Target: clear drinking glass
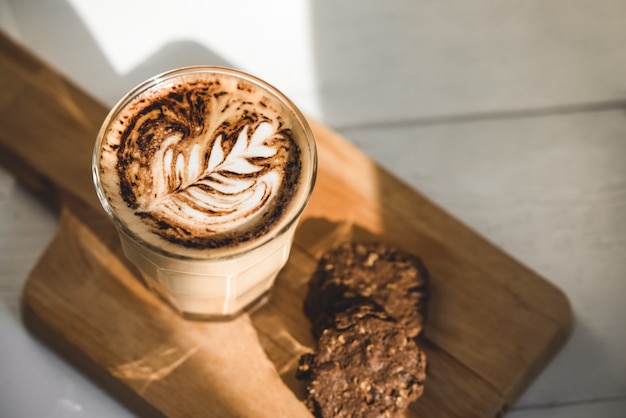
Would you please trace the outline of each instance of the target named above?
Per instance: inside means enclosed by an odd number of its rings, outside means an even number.
[[[97,137],[92,164],[95,187],[101,203],[117,228],[125,255],[138,268],[147,286],[185,317],[207,319],[231,317],[266,299],[278,273],[287,262],[296,226],[313,190],[317,167],[317,156],[314,138],[305,118],[292,102],[274,87],[255,77],[239,71],[221,67],[197,66],[177,69],[149,79],[128,93],[108,114]],[[134,181],[122,188],[128,174],[120,160],[134,167],[137,183],[145,183],[157,190],[158,166],[169,167],[179,173],[178,160],[171,162],[172,156],[163,150],[164,158],[146,157],[146,163],[133,162],[128,138],[135,138],[129,125],[147,132],[166,114],[174,112],[166,106],[169,98],[162,92],[181,87],[188,95],[200,94],[196,88],[214,88],[216,79],[224,85],[236,86],[232,92],[208,94],[206,107],[198,107],[197,98],[186,102],[181,94],[181,114],[171,116],[173,120],[189,118],[191,127],[194,123],[186,110],[202,108],[208,117],[195,128],[207,130],[201,145],[185,148],[196,152],[195,163],[213,165],[210,155],[221,154],[216,159],[229,150],[225,134],[218,140],[211,137],[211,120],[220,117],[218,104],[228,111],[230,119],[219,126],[228,126],[257,112],[281,129],[268,138],[283,140],[284,127],[288,127],[291,140],[297,145],[300,168],[297,182],[293,180],[293,170],[283,181],[293,181],[290,186],[273,189],[281,199],[289,196],[284,207],[273,208],[272,218],[254,215],[258,233],[236,245],[212,245],[210,236],[203,238],[204,247],[189,243],[161,237],[159,229],[150,230],[142,220],[149,218],[153,228],[162,225],[143,212],[132,199],[124,200],[127,189],[136,187]],[[148,150],[155,147],[157,153],[171,141],[174,148],[193,140],[193,132],[174,136],[150,142],[146,138],[135,141],[139,154],[152,156]],[[259,146],[261,158],[272,158],[286,148]],[[259,102],[240,99],[237,91],[252,91]],[[247,112],[239,115],[229,103],[242,103]],[[181,222],[186,222],[197,212],[181,210]],[[244,165],[244,171],[264,170],[272,164],[249,167]],[[262,130],[258,121],[243,134]],[[209,186],[188,193],[185,197],[202,194]],[[160,106],[147,106],[160,96]],[[238,181],[239,176],[224,172],[233,181]],[[246,204],[244,200],[240,205],[231,209],[235,212]],[[228,236],[229,230],[222,230],[219,236]],[[266,108],[269,103],[272,110],[267,118]],[[197,151],[201,147],[212,150],[204,153]],[[182,150],[181,167],[187,158]],[[136,114],[156,112],[142,118]],[[245,137],[240,130],[236,142]],[[257,140],[251,135],[246,145]],[[169,224],[161,228],[174,232]],[[266,226],[258,219],[269,219]],[[254,163],[254,157],[245,161]],[[270,187],[263,183],[264,191]],[[235,135],[229,139],[235,141]]]

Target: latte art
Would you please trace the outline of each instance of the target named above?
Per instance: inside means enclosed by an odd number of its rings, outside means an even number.
[[[224,152],[221,134],[211,141],[208,135],[195,142],[180,146],[180,138],[173,136],[164,141],[158,151],[154,153],[152,167],[152,192],[146,195],[138,209],[138,214],[158,219],[171,219],[189,231],[195,231],[195,235],[223,233],[230,229],[238,229],[260,213],[265,204],[278,193],[283,177],[280,167],[271,157],[276,157],[278,150],[272,146],[266,145],[268,138],[275,134],[271,125],[265,122],[258,126],[254,134],[248,137],[248,125],[243,128],[229,153]]]
[[[218,248],[238,245],[262,236],[280,222],[298,191],[302,170],[301,151],[295,139],[291,121],[277,103],[261,90],[243,81],[222,77],[187,79],[149,90],[130,101],[109,126],[100,156],[100,175],[108,202],[125,224],[134,224],[132,230],[144,230],[143,240],[154,243],[154,235],[170,243],[190,248]]]

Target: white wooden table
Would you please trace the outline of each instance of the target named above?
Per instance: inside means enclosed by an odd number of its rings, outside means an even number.
[[[110,106],[139,81],[169,68],[200,63],[235,66],[268,80],[292,98],[303,110],[338,131],[386,167],[564,290],[572,302],[577,322],[570,342],[507,415],[514,418],[624,418],[626,412],[626,237],[626,0],[496,1],[321,1],[305,0],[212,2],[208,1],[146,2],[67,0],[0,0],[0,28]],[[132,415],[28,334],[21,323],[18,306],[22,283],[57,228],[58,217],[0,168],[0,417],[123,417]]]

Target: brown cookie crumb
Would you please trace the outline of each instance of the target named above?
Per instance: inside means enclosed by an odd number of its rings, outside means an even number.
[[[426,376],[426,356],[402,327],[375,305],[367,303],[357,303],[338,313],[321,334],[317,351],[313,354],[306,354],[301,357],[297,377],[307,382],[307,405],[317,418],[336,417],[396,417],[423,393]]]
[[[317,336],[322,332],[325,321],[333,316],[334,312],[343,308],[347,300],[355,298],[367,298],[380,306],[401,325],[405,327],[409,336],[414,337],[421,332],[425,318],[429,279],[427,270],[419,257],[382,243],[367,244],[348,242],[326,252],[319,261],[318,266],[309,284],[309,289],[305,302],[305,312],[312,322],[312,333]]]

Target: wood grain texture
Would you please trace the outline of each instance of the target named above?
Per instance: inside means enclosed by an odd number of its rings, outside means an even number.
[[[280,274],[269,304],[230,323],[192,323],[181,320],[143,288],[121,254],[114,230],[97,203],[89,170],[91,147],[106,109],[8,40],[0,39],[0,85],[12,93],[0,101],[0,144],[3,162],[27,185],[64,207],[62,228],[29,279],[23,301],[26,320],[39,336],[67,353],[70,347],[86,355],[84,366],[106,385],[113,382],[132,404],[145,404],[169,416],[190,416],[210,409],[226,416],[260,416],[244,398],[263,404],[268,391],[277,398],[269,402],[266,416],[306,416],[297,400],[303,388],[292,376],[298,356],[313,345],[301,307],[307,280],[320,254],[331,245],[348,238],[382,239],[423,256],[433,276],[432,303],[423,341],[429,360],[429,377],[424,397],[411,408],[411,416],[470,417],[493,417],[506,410],[566,341],[572,323],[568,300],[554,287],[381,168],[336,134],[317,123],[311,122],[318,144],[320,168],[317,186],[297,233],[293,254],[285,270]],[[224,349],[232,345],[232,358]]]
[[[40,325],[34,330],[41,336],[50,338],[53,329],[56,334],[53,339],[60,339],[88,356],[87,369],[103,370],[110,381],[115,378],[136,395],[130,403],[135,409],[137,398],[143,399],[163,416],[195,417],[199,416],[276,417],[292,417],[309,416],[306,408],[283,384],[274,366],[265,354],[248,316],[242,316],[230,322],[208,323],[183,320],[144,287],[122,257],[115,233],[106,220],[86,207],[79,210],[80,202],[72,205],[73,211],[64,210],[59,232],[32,273],[24,291],[24,304],[26,323]],[[141,413],[151,417],[154,411],[141,408]],[[48,330],[40,328],[44,323]]]

